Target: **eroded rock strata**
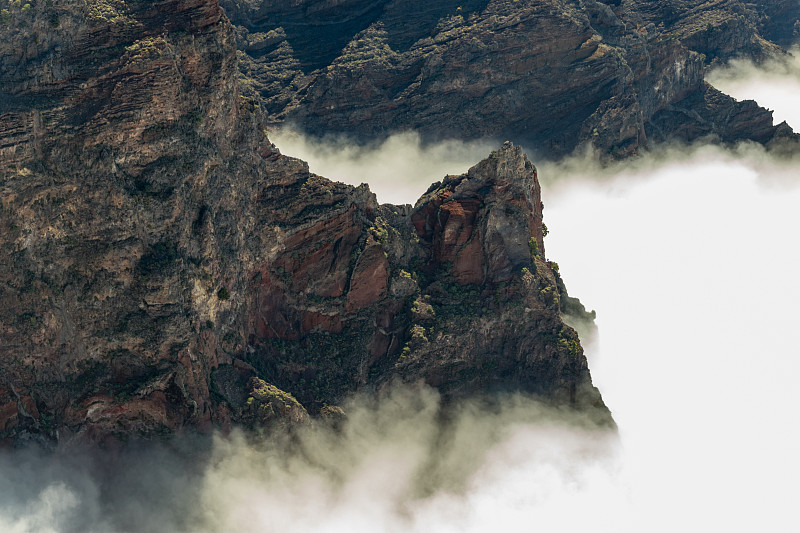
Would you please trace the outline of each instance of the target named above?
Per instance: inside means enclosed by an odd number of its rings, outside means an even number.
[[[367,186],[351,187],[312,174],[305,163],[282,155],[266,139],[262,110],[238,92],[234,30],[215,0],[101,1],[68,0],[9,6],[0,41],[0,438],[4,444],[34,441],[67,446],[230,427],[304,423],[314,416],[341,416],[335,405],[352,392],[378,390],[395,379],[432,384],[450,400],[487,391],[522,390],[611,419],[591,380],[577,335],[560,320],[565,293],[556,268],[544,258],[542,209],[535,169],[517,147],[507,144],[468,172],[434,185],[415,206],[379,205]]]
[[[705,139],[726,143],[748,140],[765,143],[792,133],[773,125],[771,113],[752,102],[738,102],[703,82],[706,66],[739,55],[759,59],[783,52],[775,42],[788,46],[796,37],[800,12],[797,2],[743,2],[736,0],[566,0],[278,0],[221,0],[236,28],[245,93],[265,106],[273,123],[288,122],[318,137],[338,132],[365,142],[401,130],[413,130],[430,139],[502,138],[521,142],[549,158],[571,153],[576,147],[590,145],[602,153],[622,158],[656,142]]]

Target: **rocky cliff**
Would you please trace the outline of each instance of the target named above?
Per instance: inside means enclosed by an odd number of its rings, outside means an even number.
[[[592,383],[576,334],[560,320],[568,301],[555,265],[544,260],[542,210],[535,170],[518,148],[507,144],[463,176],[444,178],[414,206],[379,205],[366,186],[354,188],[312,174],[303,162],[283,156],[266,139],[263,109],[238,91],[234,30],[215,0],[52,0],[10,5],[2,11],[0,50],[0,438],[4,444],[32,441],[70,446],[88,442],[110,444],[136,436],[168,435],[187,429],[201,431],[238,424],[250,427],[306,422],[310,416],[338,416],[337,404],[350,392],[378,390],[395,379],[434,385],[449,399],[495,390],[524,390],[555,402],[593,411],[608,422],[609,414]]]
[[[263,264],[252,278],[253,307],[250,312],[248,352],[243,358],[272,383],[292,392],[312,413],[341,400],[342,394],[380,385],[394,378],[425,381],[450,397],[488,390],[523,390],[570,404],[603,407],[592,385],[576,333],[562,322],[558,272],[544,257],[542,207],[535,169],[518,148],[508,143],[462,176],[449,176],[432,187],[414,206],[377,205],[365,189],[362,204],[339,199],[350,190],[313,176],[274,197],[270,212],[281,212],[280,202],[288,212],[284,220],[297,224],[297,214],[309,210],[309,196],[320,198],[311,204],[318,213],[291,229],[273,259]]]
[[[265,105],[272,123],[290,122],[307,133],[320,136],[341,132],[364,142],[400,130],[415,130],[429,139],[510,138],[550,157],[567,154],[579,146],[591,145],[601,152],[621,158],[651,144],[672,139],[691,141],[702,138],[728,143],[748,139],[763,143],[790,132],[773,126],[771,113],[752,102],[737,102],[704,83],[705,66],[740,54],[759,59],[783,52],[769,37],[784,45],[792,41],[800,13],[796,2],[743,2],[736,0],[476,0],[303,0],[299,1],[221,0],[236,27],[244,92]]]

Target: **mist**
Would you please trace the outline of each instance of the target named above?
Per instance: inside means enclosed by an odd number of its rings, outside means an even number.
[[[323,139],[305,137],[289,126],[268,131],[270,139],[284,153],[308,162],[310,171],[334,180],[357,186],[367,182],[380,201],[398,204],[413,204],[431,184],[442,179],[446,174],[457,175],[465,172],[499,146],[498,142],[484,141],[462,142],[453,140],[425,145],[416,132],[399,132],[382,141],[363,146],[344,136],[330,136]]]
[[[796,486],[800,473],[797,377],[800,373],[798,248],[793,241],[800,222],[800,159],[773,155],[756,145],[744,144],[732,149],[704,146],[667,148],[613,166],[600,166],[589,156],[538,166],[549,233],[545,241],[548,258],[557,261],[569,291],[597,313],[598,337],[585,347],[592,374],[619,427],[618,434],[600,431],[575,415],[550,409],[525,396],[508,396],[500,407],[468,402],[444,421],[437,392],[423,387],[396,387],[378,399],[355,399],[344,407],[349,419],[338,431],[323,425],[263,440],[217,435],[201,442],[133,447],[111,463],[102,456],[69,453],[55,456],[20,451],[0,453],[0,532],[238,531],[467,531],[510,530],[639,532],[784,530],[796,523]],[[412,203],[432,182],[464,170],[487,155],[497,144],[422,146],[414,134],[397,135],[380,145],[363,148],[313,142],[284,130],[270,135],[282,152],[309,160],[311,171],[336,179],[370,183],[381,202]],[[761,101],[760,86],[793,86],[800,78],[794,63],[779,62],[759,67],[742,62],[712,74],[715,83],[760,80],[740,95],[776,109],[776,120],[792,120],[793,97]]]
[[[379,531],[392,532],[464,531],[482,532],[493,526],[520,531],[533,521],[552,531],[568,531],[604,523],[614,532],[627,514],[618,510],[627,507],[627,497],[618,484],[619,440],[615,432],[597,428],[589,419],[573,412],[553,409],[522,395],[509,395],[493,406],[469,401],[444,415],[437,392],[427,387],[395,385],[379,398],[356,397],[343,406],[349,418],[336,428],[319,423],[288,434],[278,432],[267,438],[248,438],[238,433],[170,445],[136,444],[121,453],[79,452],[50,456],[31,451],[1,454],[0,529],[5,532],[124,532],[179,531],[204,533],[245,530],[309,532]],[[587,514],[571,513],[577,497]]]

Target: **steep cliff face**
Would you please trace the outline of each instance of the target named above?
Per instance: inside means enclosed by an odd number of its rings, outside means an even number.
[[[218,361],[217,337],[225,336],[231,305],[213,296],[219,287],[235,284],[225,267],[234,257],[225,254],[244,238],[235,213],[252,187],[240,178],[246,167],[261,164],[257,149],[267,140],[246,132],[251,116],[242,112],[235,81],[235,50],[232,32],[216,1],[197,0],[153,2],[38,2],[28,10],[16,7],[4,25],[0,47],[3,101],[0,140],[2,246],[0,284],[3,371],[0,384],[4,416],[0,426],[5,435],[36,434],[68,440],[71,433],[87,436],[175,430],[189,420],[209,420],[207,374]]]
[[[786,36],[786,29],[776,24],[777,13],[792,15],[789,8],[746,5],[736,0],[663,2],[652,0],[609,1],[503,0],[372,1],[322,2],[222,1],[223,5],[236,24],[242,71],[248,94],[263,100],[273,123],[289,122],[312,134],[345,133],[365,141],[398,130],[412,129],[430,138],[509,138],[525,143],[546,155],[559,157],[586,143],[620,158],[652,142],[675,138],[690,141],[704,136],[728,143],[745,138],[767,143],[777,131],[767,110],[729,98],[703,83],[705,65],[740,54],[762,58],[781,49],[761,37],[760,30]]]
[[[533,169],[517,148],[506,146],[464,177],[446,179],[415,206],[380,206],[366,187],[353,188],[310,174],[305,163],[280,155],[266,138],[259,105],[239,95],[233,29],[215,0],[99,1],[65,0],[10,7],[3,15],[0,63],[0,439],[7,443],[31,440],[69,444],[115,441],[239,423],[249,426],[305,422],[310,415],[337,413],[333,406],[352,391],[377,389],[395,378],[438,385],[448,397],[496,388],[519,388],[609,416],[592,384],[576,336],[560,320],[557,275],[544,260],[538,187]]]
[[[409,351],[403,350],[397,367],[402,376],[425,375],[429,382],[444,389],[518,388],[585,407],[601,405],[597,391],[591,386],[585,360],[575,332],[561,321],[561,314],[566,311],[566,291],[561,290],[557,264],[545,260],[541,197],[535,169],[518,148],[508,143],[462,176],[450,177],[432,187],[417,204],[411,214],[410,221],[423,249],[423,261],[412,277],[417,279],[419,288],[411,305],[410,328]]]

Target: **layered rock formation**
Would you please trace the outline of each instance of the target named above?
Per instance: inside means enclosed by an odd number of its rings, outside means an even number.
[[[211,293],[228,283],[226,265],[234,259],[225,253],[244,235],[236,214],[241,194],[248,194],[253,186],[231,178],[260,163],[259,143],[269,144],[248,132],[252,115],[242,112],[235,81],[235,52],[232,32],[216,2],[167,0],[162,2],[39,2],[27,10],[16,8],[3,26],[0,48],[2,117],[0,121],[1,231],[0,277],[2,374],[0,385],[4,416],[0,428],[5,436],[32,435],[68,440],[72,432],[93,440],[116,431],[120,434],[175,430],[189,420],[209,420],[207,375],[218,362],[217,336],[226,335],[228,306]]]
[[[3,14],[0,47],[0,438],[2,442],[113,443],[134,436],[169,435],[187,428],[200,431],[237,424],[253,427],[306,422],[310,415],[337,416],[336,404],[351,392],[377,390],[396,379],[436,385],[448,399],[493,390],[522,390],[610,418],[591,380],[576,334],[560,320],[564,284],[544,257],[541,204],[535,170],[517,148],[507,144],[464,176],[450,177],[432,187],[415,207],[379,205],[366,186],[354,188],[311,174],[303,162],[282,156],[266,139],[262,109],[238,92],[234,31],[215,0],[67,0],[12,6]]]
[[[799,15],[796,3],[778,2],[743,3],[737,0],[614,0],[609,2],[544,0],[383,0],[221,1],[236,26],[246,93],[264,104],[273,123],[288,122],[313,135],[343,133],[360,140],[370,140],[398,130],[415,130],[430,139],[512,138],[548,156],[561,156],[584,144],[603,152],[620,158],[650,144],[671,139],[692,141],[701,137],[728,143],[746,139],[764,143],[789,132],[773,127],[771,113],[751,102],[739,103],[707,85],[702,78],[707,64],[741,54],[760,59],[782,51],[761,33],[787,44]]]

